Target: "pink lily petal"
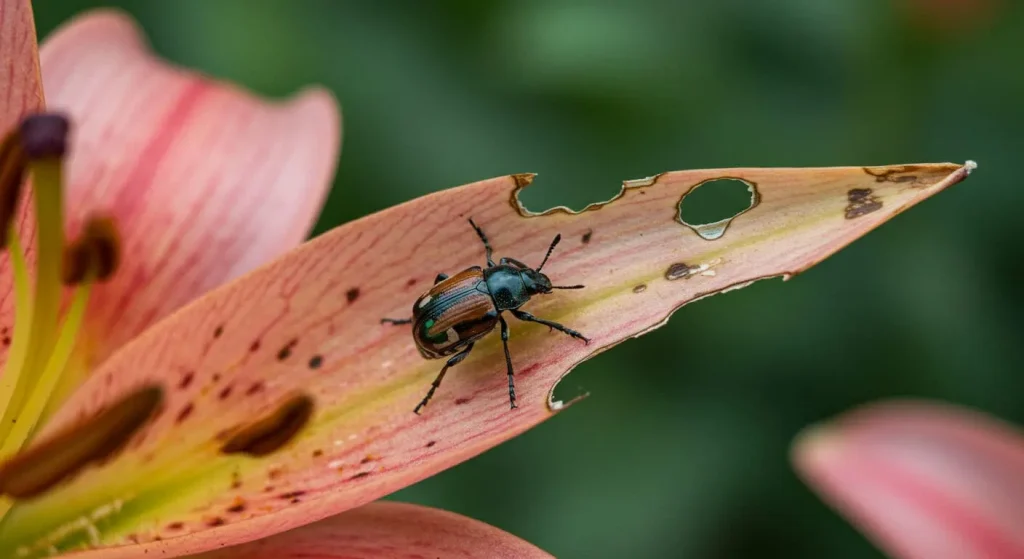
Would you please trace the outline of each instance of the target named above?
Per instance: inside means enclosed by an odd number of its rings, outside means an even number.
[[[0,136],[15,127],[26,114],[39,111],[44,105],[34,22],[30,0],[0,0]],[[6,346],[10,341],[14,317],[13,279],[8,256],[0,253],[0,339],[6,340],[0,347],[0,363],[6,360]],[[23,203],[19,218],[19,232],[24,235],[31,231],[32,225],[24,219],[29,206]]]
[[[372,503],[316,523],[254,542],[198,555],[191,559],[386,559],[443,558],[517,559],[552,558],[549,554],[513,535],[481,522],[443,510],[409,504],[382,501]]]
[[[0,131],[6,131],[14,127],[25,114],[39,110],[43,103],[36,38],[31,2],[27,0],[0,0]]]
[[[985,415],[947,405],[903,402],[870,406],[848,414],[824,426],[811,429],[795,444],[794,459],[797,469],[815,491],[892,556],[903,559],[1018,559],[1024,556],[1024,432]]]
[[[240,543],[306,524],[367,503],[459,463],[531,428],[567,406],[550,400],[556,382],[578,363],[620,342],[658,327],[681,305],[766,278],[800,273],[908,208],[966,178],[973,165],[931,164],[906,166],[805,169],[725,169],[672,172],[628,184],[617,198],[576,213],[560,208],[538,215],[523,210],[517,193],[529,183],[530,176],[500,177],[429,195],[336,228],[250,274],[212,292],[164,320],[107,360],[54,418],[36,448],[46,449],[47,432],[90,430],[95,411],[141,385],[162,385],[166,397],[161,415],[142,429],[121,455],[85,470],[40,496],[19,502],[0,528],[0,546],[27,547],[29,554],[91,546],[103,557],[168,556],[206,551],[215,545]],[[504,352],[497,330],[477,342],[471,356],[451,370],[422,416],[412,413],[444,362],[423,359],[412,342],[411,328],[380,324],[381,317],[406,317],[439,272],[453,273],[483,263],[484,249],[467,221],[470,216],[487,231],[498,258],[507,255],[537,266],[556,233],[563,239],[543,270],[558,285],[584,284],[587,288],[537,296],[523,308],[538,316],[563,323],[591,337],[590,344],[508,316],[519,408],[510,411]],[[716,227],[693,227],[677,220],[680,200],[700,185],[721,177],[740,177],[753,186],[755,206]],[[95,531],[74,523],[71,533],[61,530],[84,516],[95,519]],[[30,460],[22,462],[22,471],[35,471]]]
[[[138,27],[129,17],[116,11],[98,10],[72,20],[45,40],[40,52],[48,109],[69,113],[73,122],[67,208],[72,235],[90,213],[112,214],[123,237],[123,264],[113,280],[97,289],[86,319],[91,364],[99,361],[154,322],[207,291],[277,257],[302,241],[312,228],[332,181],[339,149],[339,114],[331,93],[315,87],[284,103],[272,103],[234,87],[170,65],[150,52]]]

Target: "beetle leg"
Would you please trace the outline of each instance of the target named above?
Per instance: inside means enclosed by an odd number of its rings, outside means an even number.
[[[395,325],[400,325],[409,324],[413,321],[411,318],[407,319],[381,318],[381,324],[389,323]]]
[[[495,265],[492,258],[492,249],[486,236],[482,229],[474,223],[470,217],[469,221],[472,226],[473,227],[483,243],[486,251],[486,257],[487,263],[489,267],[494,267]]]
[[[589,344],[590,339],[579,332],[564,326],[558,323],[539,318],[529,313],[515,309],[510,309],[510,312],[517,318],[524,321],[534,322],[539,323],[560,331],[571,336],[582,340]]]
[[[464,350],[450,358],[435,379],[423,400],[414,408],[414,413],[419,414],[420,409],[424,407],[432,397],[442,381],[448,369],[464,360],[474,346],[471,342]]]
[[[508,346],[509,332],[507,323],[499,313],[498,318],[501,325],[501,337],[504,349],[507,367],[508,385],[510,404],[510,409],[517,409],[516,398],[514,383],[514,371]]]
[[[443,273],[439,273],[436,277],[434,283],[435,285],[443,281],[449,277],[447,274]]]

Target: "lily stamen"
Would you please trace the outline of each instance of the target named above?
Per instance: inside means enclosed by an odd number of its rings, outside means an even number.
[[[120,262],[119,240],[113,221],[107,218],[92,218],[86,224],[81,238],[65,247],[63,202],[64,164],[69,126],[66,118],[55,113],[28,116],[0,145],[0,225],[7,234],[4,240],[10,254],[17,300],[13,342],[0,387],[0,410],[4,411],[0,425],[0,460],[4,460],[3,471],[23,462],[23,456],[33,455],[34,449],[23,453],[23,448],[41,428],[54,407],[53,396],[63,384],[68,384],[69,363],[78,339],[93,283],[110,279]],[[18,233],[13,222],[26,170],[32,177],[36,219],[36,276],[33,290]],[[65,286],[72,287],[70,302],[61,321],[61,307]],[[10,501],[0,502],[0,520],[10,506]],[[14,490],[6,493],[17,496],[22,491]]]

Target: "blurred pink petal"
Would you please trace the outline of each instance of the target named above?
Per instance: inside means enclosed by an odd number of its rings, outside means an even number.
[[[827,425],[809,430],[795,443],[794,462],[802,477],[828,502],[892,556],[904,559],[1024,559],[1024,436],[1019,430],[979,413],[946,405],[902,402],[876,405],[854,411]]]
[[[39,65],[36,47],[36,37],[31,4],[28,0],[0,0],[0,134],[15,126],[22,116],[29,112],[38,110],[43,104],[39,73]]]
[[[436,558],[539,559],[553,556],[516,537],[484,523],[446,511],[409,504],[382,501],[369,504],[328,519],[246,544],[193,556],[192,559],[315,559]],[[215,537],[201,532],[195,537]]]
[[[284,103],[272,103],[234,87],[173,66],[151,53],[134,21],[118,12],[100,9],[74,19],[45,40],[40,55],[48,110],[68,112],[73,123],[67,209],[72,236],[89,213],[104,212],[114,217],[123,237],[124,261],[113,281],[96,289],[87,320],[89,364],[95,364],[151,324],[205,292],[283,254],[306,238],[315,222],[334,175],[340,140],[338,107],[331,94],[315,87]]]
[[[35,25],[30,0],[0,0],[0,136],[4,135],[28,113],[39,111],[43,106],[43,96],[36,41]],[[0,363],[6,361],[7,347],[14,320],[13,278],[6,251],[0,251],[0,341]],[[19,233],[23,234],[33,226],[23,219],[28,214],[29,204],[22,204],[18,219]]]

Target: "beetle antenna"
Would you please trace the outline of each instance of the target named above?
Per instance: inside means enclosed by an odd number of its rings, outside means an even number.
[[[572,286],[553,286],[550,288],[555,289],[582,289],[586,286],[582,285],[574,285]]]
[[[543,267],[546,263],[556,245],[560,242],[561,236],[560,234],[557,234],[553,240],[542,262],[538,267],[536,271],[540,272]]]

